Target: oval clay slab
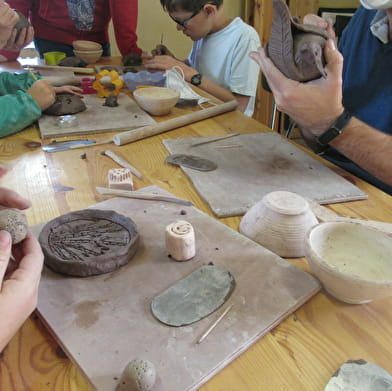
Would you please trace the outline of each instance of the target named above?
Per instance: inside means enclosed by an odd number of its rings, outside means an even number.
[[[217,168],[217,164],[207,159],[202,158],[198,156],[193,155],[179,154],[174,154],[166,157],[166,162],[174,165],[181,166],[202,171],[212,171]]]
[[[222,306],[229,297],[235,286],[235,281],[233,276],[227,270],[222,267],[211,265],[207,265],[201,267],[166,290],[152,300],[151,309],[154,316],[163,323],[172,326],[182,326],[190,324],[200,320],[207,316]]]

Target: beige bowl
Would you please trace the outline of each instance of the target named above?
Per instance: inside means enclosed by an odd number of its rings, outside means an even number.
[[[77,40],[72,42],[72,46],[77,50],[83,50],[81,51],[88,50],[98,50],[102,49],[102,45],[96,42],[84,40]]]
[[[283,257],[303,257],[305,254],[305,237],[310,228],[319,223],[310,209],[308,202],[301,196],[295,193],[284,191],[275,191],[265,195],[262,200],[251,207],[241,220],[239,228],[240,232],[273,252]]]
[[[90,64],[96,63],[100,58],[103,52],[103,49],[95,50],[75,50],[74,48],[74,55],[78,57]]]
[[[325,222],[314,227],[308,234],[305,240],[306,255],[310,268],[322,283],[327,292],[339,300],[347,303],[356,304],[365,303],[392,296],[392,238],[387,234],[373,228],[350,222]]]
[[[156,116],[168,114],[178,101],[179,97],[179,92],[169,88],[161,87],[148,87],[144,88],[139,88],[134,91],[133,95],[135,99],[142,109],[146,111],[152,115],[156,115]]]

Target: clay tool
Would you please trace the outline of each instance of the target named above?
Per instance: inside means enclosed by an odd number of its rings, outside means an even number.
[[[34,73],[31,68],[27,68],[28,71],[34,80],[37,81],[38,79],[36,75]]]
[[[125,168],[127,168],[136,176],[140,179],[144,178],[143,177],[141,173],[134,167],[129,163],[111,151],[109,150],[105,150],[107,151],[102,151],[101,154],[106,156],[110,158],[121,166]]]
[[[163,201],[175,203],[187,206],[191,206],[192,204],[190,201],[168,196],[164,196],[152,193],[144,193],[114,189],[100,187],[96,187],[96,189],[100,194],[105,195],[111,195],[123,197],[139,199],[146,200],[159,201]]]
[[[193,147],[202,145],[206,144],[211,143],[225,139],[240,135],[240,133],[238,132],[230,134],[229,135],[216,137],[212,139],[207,140],[195,143],[195,144],[190,145],[190,147]]]
[[[226,309],[217,319],[203,334],[198,340],[196,343],[199,344],[203,342],[204,340],[215,328],[227,313],[232,309],[233,305],[231,305],[226,308]]]
[[[114,141],[110,140],[107,140],[99,142],[94,141],[96,140],[91,140],[85,139],[87,140],[74,140],[62,141],[60,142],[54,141],[48,144],[42,146],[42,150],[46,152],[55,152],[68,150],[82,148],[99,145],[112,143]]]

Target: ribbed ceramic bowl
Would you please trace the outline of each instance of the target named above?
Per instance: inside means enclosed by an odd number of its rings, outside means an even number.
[[[284,191],[275,191],[267,194],[258,202],[250,208],[241,220],[239,228],[241,233],[275,253],[283,257],[291,257],[289,258],[302,257],[305,255],[305,236],[311,227],[319,223],[311,210],[307,201],[301,196],[295,193]]]
[[[74,55],[78,57],[90,64],[96,63],[100,58],[103,52],[103,49],[95,50],[78,50],[74,49]]]
[[[75,50],[83,50],[81,51],[90,50],[98,50],[102,49],[102,45],[96,42],[85,40],[77,40],[72,42],[72,45]]]
[[[326,222],[317,225],[309,232],[305,240],[305,252],[310,268],[322,283],[327,292],[339,300],[347,303],[356,304],[365,303],[392,296],[392,237],[376,229],[352,222]]]
[[[133,96],[142,109],[151,114],[156,116],[168,114],[178,101],[179,97],[179,92],[169,88],[161,87],[148,87],[136,89],[133,93]]]

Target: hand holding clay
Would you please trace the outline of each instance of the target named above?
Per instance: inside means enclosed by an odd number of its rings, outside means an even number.
[[[50,83],[49,81],[41,80],[37,80],[26,93],[29,93],[38,104],[40,106],[41,110],[45,110],[55,102],[56,95],[54,87]]]
[[[13,31],[13,26],[17,23],[18,19],[18,15],[14,10],[9,7],[9,5],[2,0],[0,0],[0,48],[4,48],[8,43],[8,41]]]
[[[178,60],[170,55],[159,55],[161,56],[156,56],[149,60],[144,63],[146,70],[169,70],[175,67],[180,67],[184,73],[184,77],[186,81],[190,81],[190,79],[195,73],[199,73],[196,70],[187,65],[182,61]]]
[[[304,137],[308,140],[312,139],[317,136],[330,127],[343,111],[342,100],[342,75],[343,59],[336,47],[333,40],[329,39],[325,47],[325,53],[326,63],[325,68],[326,72],[326,76],[309,82],[303,83],[289,79],[283,75],[266,55],[263,48],[259,48],[257,52],[250,52],[250,57],[259,64],[261,69],[264,74],[273,93],[278,109],[287,114],[302,128]]]
[[[81,98],[83,98],[83,89],[80,88],[75,86],[67,85],[63,85],[65,86],[55,87],[54,86],[55,93],[58,94],[64,93],[71,94],[75,95]]]
[[[174,58],[175,57],[171,51],[164,45],[160,44],[159,44],[151,51],[152,56],[159,56],[166,55],[170,56]]]

